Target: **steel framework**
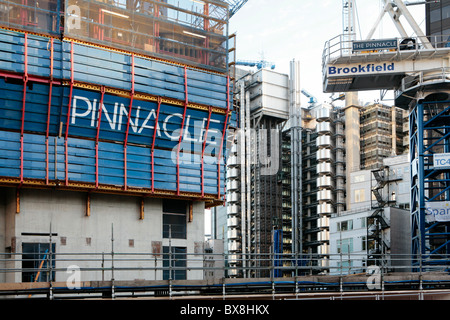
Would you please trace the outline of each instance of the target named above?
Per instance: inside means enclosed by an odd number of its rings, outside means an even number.
[[[435,167],[433,161],[433,155],[440,153],[450,153],[450,101],[430,102],[419,101],[411,110],[410,117],[410,139],[411,183],[412,247],[413,261],[417,267],[425,267],[438,263],[449,265],[449,259],[443,256],[450,252],[450,222],[442,221],[442,218],[435,219],[427,207],[431,204],[439,204],[450,200],[450,169],[443,169]]]

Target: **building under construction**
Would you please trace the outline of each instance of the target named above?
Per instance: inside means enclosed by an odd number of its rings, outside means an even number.
[[[69,258],[55,261],[55,256],[81,254],[76,264],[87,271],[81,280],[116,279],[192,279],[203,277],[203,271],[190,267],[202,266],[202,262],[186,262],[187,253],[203,253],[204,208],[223,203],[225,186],[225,139],[228,128],[234,126],[236,121],[231,92],[234,79],[229,76],[228,20],[245,1],[191,0],[107,1],[49,1],[3,2],[0,17],[0,88],[3,98],[0,104],[0,186],[0,248],[6,248],[7,256],[1,263],[2,269],[24,271],[0,274],[1,282],[65,281],[67,273],[39,272],[51,268],[62,270],[72,264]],[[138,268],[131,273],[112,265],[111,259],[94,262],[84,255],[101,255],[105,252],[140,253],[152,255],[154,259],[146,268],[139,262],[122,263],[122,267]],[[109,264],[108,275],[95,271],[100,264],[104,267]]]

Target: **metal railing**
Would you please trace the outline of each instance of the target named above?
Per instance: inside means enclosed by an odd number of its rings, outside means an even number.
[[[346,252],[325,255],[311,254],[272,253],[262,254],[210,253],[182,253],[170,252],[157,254],[151,253],[128,252],[74,253],[62,253],[42,254],[38,255],[34,258],[23,258],[24,253],[0,253],[0,276],[3,282],[23,282],[21,281],[4,281],[13,279],[10,275],[15,275],[14,279],[21,279],[22,274],[26,273],[41,274],[41,276],[52,281],[65,281],[69,277],[67,273],[70,269],[79,268],[82,276],[82,281],[92,281],[125,280],[136,279],[138,274],[146,271],[147,280],[168,280],[171,276],[162,276],[164,271],[169,275],[178,270],[187,271],[187,279],[202,279],[210,277],[233,277],[236,270],[239,277],[254,278],[258,274],[268,277],[280,277],[306,275],[347,275],[364,273],[373,266],[378,266],[381,273],[404,272],[450,272],[450,255],[427,255],[426,260],[422,260],[422,267],[420,271],[419,262],[413,261],[413,257],[409,254],[369,253],[350,253]],[[215,271],[212,276],[204,275],[209,271]],[[31,263],[35,267],[22,267]],[[39,276],[35,282],[41,281]]]
[[[397,91],[396,96],[410,89],[415,87],[419,87],[425,84],[429,84],[433,82],[437,82],[442,83],[440,82],[450,81],[450,68],[446,67],[441,67],[443,68],[427,69],[424,73],[424,71],[417,72],[409,74],[401,80],[401,86]]]
[[[274,293],[279,292],[322,291],[333,292],[370,290],[371,282],[374,277],[378,279],[379,289],[385,290],[385,286],[408,289],[429,288],[450,288],[450,256],[427,256],[427,260],[414,262],[410,255],[376,254],[360,254],[345,252],[330,255],[277,253],[244,255],[240,254],[210,253],[177,253],[171,251],[159,254],[138,252],[71,253],[51,252],[24,259],[24,253],[0,253],[0,296],[17,296],[21,294],[36,297],[40,295],[54,296],[45,292],[59,292],[64,295],[78,295],[82,293],[90,296],[107,292],[110,296],[119,291],[131,294],[148,290],[151,295],[202,294],[214,292],[221,295],[242,293],[251,294],[265,292]],[[31,286],[26,290],[4,290],[14,284],[31,283],[43,282],[46,286],[42,287]],[[405,279],[389,280],[392,275],[397,277],[406,274]],[[424,275],[434,275],[434,277],[424,281]]]
[[[376,54],[394,52],[409,50],[410,51],[417,51],[425,49],[422,40],[429,41],[434,49],[450,47],[449,35],[437,35],[422,37],[394,38],[397,43],[397,47],[389,49],[377,49],[362,51],[353,51],[353,40],[349,40],[348,35],[341,34],[327,41],[324,46],[322,62],[324,66],[334,59],[345,57],[356,56],[363,54],[371,53]]]

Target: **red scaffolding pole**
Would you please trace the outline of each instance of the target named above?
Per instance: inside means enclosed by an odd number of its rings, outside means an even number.
[[[154,191],[154,152],[155,142],[157,131],[158,122],[160,109],[161,103],[161,97],[158,97],[157,113],[156,113],[154,129],[152,144],[151,149],[151,179],[152,179],[151,184],[151,188],[152,194]]]
[[[74,82],[74,45],[72,40],[71,42],[71,48],[70,53],[71,59],[70,57],[71,63],[71,71],[70,88],[68,106],[66,123],[65,138],[65,184],[67,185],[69,184],[68,173],[68,138],[69,126],[71,107],[72,98]]]
[[[228,75],[227,80],[227,109],[225,118],[223,131],[222,136],[221,144],[219,148],[219,152],[217,160],[218,162],[218,199],[220,199],[221,195],[221,190],[220,192],[221,184],[220,171],[222,152],[223,146],[224,144],[225,134],[227,130],[228,119],[230,110],[230,96],[229,92],[230,82],[230,78]]]
[[[22,185],[23,181],[24,154],[24,147],[23,143],[24,133],[24,123],[26,102],[26,98],[28,78],[28,41],[27,32],[24,35],[24,63],[23,86],[22,109],[21,119],[20,144],[20,185]]]
[[[132,108],[134,97],[134,93],[135,73],[134,54],[132,54],[131,57],[132,61],[131,66],[131,76],[132,74],[131,83],[131,93],[129,109],[128,114],[127,124],[124,143],[124,190],[127,190],[127,145],[129,130]]]
[[[204,140],[203,143],[201,159],[201,192],[203,198],[204,196],[204,152],[205,150],[208,133],[211,116],[212,111],[212,107],[210,105],[209,110],[209,111],[207,123],[206,127]]]
[[[95,186],[97,190],[99,184],[99,180],[98,177],[99,175],[98,154],[99,152],[98,146],[99,140],[99,136],[101,123],[102,109],[104,97],[105,90],[105,86],[101,86],[101,97],[99,105],[98,117],[97,124],[97,128],[95,144]]]
[[[52,93],[53,83],[53,77],[54,55],[54,40],[52,37],[50,40],[50,67],[49,88],[49,95],[48,104],[47,117],[46,138],[46,183],[48,186],[49,180],[49,144],[48,146],[49,140],[49,129],[51,110]]]
[[[181,146],[181,142],[183,138],[183,133],[186,114],[188,103],[188,97],[187,76],[187,68],[185,65],[184,70],[185,91],[185,93],[184,114],[183,115],[180,132],[179,140],[177,148],[177,162],[176,166],[177,170],[177,195],[181,194],[180,193],[180,176],[179,159],[179,155]]]

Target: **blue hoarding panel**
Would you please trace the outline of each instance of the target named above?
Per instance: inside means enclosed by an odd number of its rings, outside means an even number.
[[[185,67],[139,57],[134,57],[134,82],[135,91],[147,94],[181,100],[185,100],[185,85],[187,85],[188,97],[189,102],[208,105],[221,108],[227,108],[227,87],[227,77],[224,75],[186,68],[187,83],[185,77]],[[106,86],[124,90],[131,90],[132,82],[133,59],[130,54],[116,52],[105,49],[77,43],[73,43],[73,52],[71,42],[53,39],[53,78],[58,79],[71,80],[72,72],[74,81]],[[25,37],[22,33],[0,29],[0,70],[22,73],[25,71]],[[28,74],[43,77],[49,77],[51,72],[51,43],[49,38],[36,35],[27,35],[27,57]],[[70,59],[73,53],[73,61]]]
[[[21,79],[2,77],[0,81],[0,142],[2,149],[0,156],[0,176],[29,179],[66,180],[66,174],[69,182],[94,183],[142,188],[152,188],[174,191],[202,192],[218,194],[218,169],[220,173],[221,194],[224,186],[224,165],[217,165],[217,157],[220,152],[225,156],[225,141],[222,141],[225,118],[232,126],[237,116],[226,117],[224,113],[211,112],[208,108],[194,108],[154,101],[126,97],[63,85],[51,85],[41,82],[29,81],[25,87]],[[43,77],[49,77],[52,64],[54,78],[69,80],[73,71],[75,81],[104,85],[125,90],[131,90],[132,72],[134,66],[134,83],[136,92],[184,100],[187,85],[189,102],[227,109],[227,80],[225,76],[142,58],[80,44],[73,44],[53,39],[53,64],[50,58],[51,39],[34,35],[27,35],[27,55],[25,56],[25,34],[0,29],[0,71],[24,73],[26,60],[28,74]]]
[[[34,134],[23,134],[23,179],[46,179],[47,175],[50,180],[65,180],[65,148],[64,139],[50,136],[47,149],[45,136]],[[95,141],[73,138],[69,138],[67,143],[68,165],[68,177],[70,182],[95,183],[96,179]],[[120,186],[124,185],[124,149],[122,145],[116,143],[100,142],[98,156],[98,172],[100,184]],[[151,188],[152,182],[150,149],[142,146],[129,146],[127,150],[127,183],[128,187]],[[14,132],[0,131],[0,141],[3,151],[0,156],[0,176],[20,178],[20,133]],[[176,192],[177,186],[177,172],[176,163],[171,158],[170,151],[164,150],[155,150],[153,168],[154,166],[154,188]],[[200,167],[201,163],[180,163],[181,173],[179,179],[180,191],[200,193],[202,180]],[[204,164],[204,192],[217,194],[217,165]],[[224,182],[222,165],[221,172],[221,186]],[[199,157],[195,157],[194,161],[199,161]],[[55,163],[58,168],[55,172]]]
[[[155,148],[173,149],[177,148],[181,131],[183,127],[183,137],[180,149],[189,152],[201,153],[204,146],[207,154],[217,155],[223,134],[225,115],[216,113],[209,115],[208,111],[188,108],[183,121],[184,107],[166,104],[162,103],[158,110],[158,102],[134,99],[131,108],[131,116],[128,124],[128,115],[130,108],[130,98],[121,97],[108,94],[104,94],[101,114],[99,113],[101,97],[101,93],[82,89],[74,88],[71,98],[68,135],[73,136],[95,139],[97,134],[99,116],[101,119],[99,133],[99,140],[124,142],[128,126],[128,143],[152,146],[155,134]],[[50,109],[50,115],[48,105],[50,88],[48,84],[33,83],[26,89],[26,100],[24,116],[24,131],[45,133],[47,129],[47,120],[49,115],[49,135],[59,135],[61,129],[63,136],[66,130],[70,91],[69,87],[53,86]],[[4,98],[0,102],[0,128],[11,130],[20,130],[22,125],[23,91],[23,84],[11,83],[0,78],[0,90]],[[158,114],[158,123],[155,130],[156,118]]]

